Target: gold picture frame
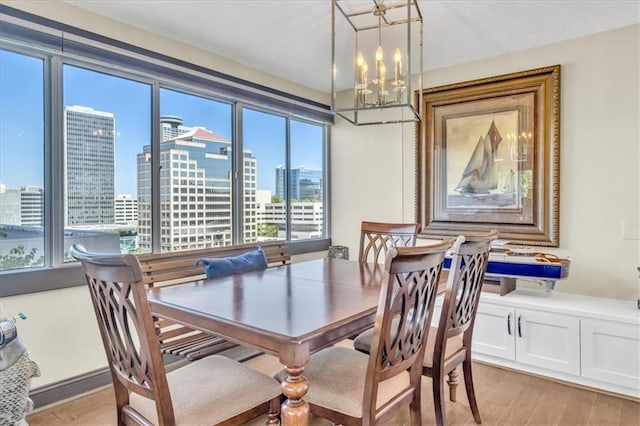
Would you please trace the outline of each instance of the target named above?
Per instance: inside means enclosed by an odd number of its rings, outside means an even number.
[[[419,237],[439,238],[477,231],[496,229],[500,232],[499,238],[513,244],[555,247],[559,246],[559,159],[560,137],[560,65],[547,67],[431,88],[423,89],[421,111],[422,121],[416,125],[416,220],[424,225]]]

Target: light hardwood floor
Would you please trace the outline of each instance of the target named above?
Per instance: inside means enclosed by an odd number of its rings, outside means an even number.
[[[480,363],[474,363],[474,381],[483,425],[530,425],[534,426],[559,425],[640,426],[640,402],[603,394]],[[26,419],[31,426],[83,426],[116,425],[113,393],[110,387],[33,413]],[[460,384],[457,403],[447,402],[447,416],[449,425],[475,425],[466,397],[463,384]],[[422,394],[423,406],[423,425],[435,424],[433,412],[431,380],[424,377]],[[281,367],[276,358],[266,355],[262,355],[245,363],[268,374],[275,374]],[[392,422],[393,426],[407,424],[408,413]],[[321,419],[312,419],[311,425],[325,425],[329,423]],[[264,424],[263,419],[256,419],[250,426]]]

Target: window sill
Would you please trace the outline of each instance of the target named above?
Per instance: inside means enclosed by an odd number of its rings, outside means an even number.
[[[84,276],[79,265],[75,264],[67,264],[61,267],[49,269],[22,270],[0,274],[0,297],[6,297],[37,292],[53,290],[84,285],[86,284]],[[316,240],[306,240],[289,242],[289,251],[291,255],[296,255],[322,251],[326,251],[331,243],[331,239],[320,239]]]

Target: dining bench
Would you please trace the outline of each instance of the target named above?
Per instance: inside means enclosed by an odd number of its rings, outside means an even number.
[[[220,258],[240,255],[261,246],[264,252],[268,267],[278,266],[287,264],[291,261],[287,244],[283,241],[270,241],[265,242],[174,252],[142,254],[138,256],[145,284],[150,287],[159,286],[178,285],[200,279],[207,279],[202,266],[196,266],[196,260],[204,258]],[[184,357],[191,361],[232,348],[237,345],[218,336],[187,327],[167,319],[157,318],[155,322],[160,342],[162,353]]]

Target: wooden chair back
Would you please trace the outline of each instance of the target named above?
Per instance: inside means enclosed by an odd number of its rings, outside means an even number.
[[[438,336],[435,349],[438,354],[438,343],[442,343],[447,339],[457,335],[464,334],[465,345],[470,343],[476,313],[487,264],[492,241],[498,237],[498,231],[492,231],[484,234],[469,234],[459,237],[451,251],[452,256],[440,320],[438,327]]]
[[[363,221],[361,225],[361,234],[359,250],[359,261],[376,263],[380,262],[383,256],[393,247],[411,247],[415,246],[416,236],[420,229],[420,225],[416,223],[384,223]]]
[[[215,258],[235,256],[242,254],[261,246],[264,252],[268,266],[278,266],[290,263],[291,259],[289,254],[287,242],[283,241],[269,241],[271,242],[251,243],[238,245],[174,252],[143,254],[138,256],[141,268],[144,283],[150,287],[161,285],[174,285],[206,278],[202,267],[195,265],[197,260],[203,258]],[[162,353],[181,356],[193,361],[230,348],[237,345],[220,337],[187,327],[166,319],[156,319],[155,324],[158,330]]]
[[[135,255],[99,254],[87,252],[82,245],[74,244],[71,249],[71,255],[81,263],[88,284],[95,313],[112,377],[118,409],[118,424],[125,424],[124,419],[128,416],[134,418],[139,417],[133,408],[129,406],[129,390],[156,401],[158,416],[162,424],[175,424],[174,413],[159,345],[152,317],[146,295],[146,288],[139,263]]]
[[[200,278],[206,278],[202,266],[196,266],[195,262],[202,258],[220,258],[240,255],[261,246],[264,252],[268,266],[278,266],[288,264],[291,260],[286,242],[282,241],[270,241],[272,242],[253,243],[174,252],[142,254],[138,256],[145,283],[151,287],[157,285],[178,284]]]
[[[394,405],[401,407],[403,403],[412,401],[411,410],[420,420],[420,390],[422,363],[441,271],[446,250],[452,245],[453,240],[448,240],[432,246],[406,247],[393,247],[389,249],[385,263],[385,270],[388,277],[381,291],[369,358],[363,403],[363,424],[371,424],[384,421],[390,413],[389,406]],[[409,387],[400,391],[383,410],[376,410],[378,384],[382,381],[408,370],[411,378]]]
[[[437,425],[446,425],[446,411],[444,395],[444,376],[448,375],[450,400],[455,402],[458,383],[457,365],[462,364],[466,392],[470,407],[475,421],[480,425],[481,419],[475,395],[475,391],[473,383],[471,350],[473,328],[482,286],[490,252],[491,242],[499,236],[497,230],[482,234],[470,234],[458,237],[451,251],[452,256],[444,299],[434,342],[428,346],[433,350],[425,360],[422,373],[432,378],[435,417]]]

